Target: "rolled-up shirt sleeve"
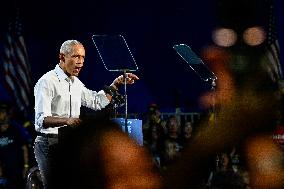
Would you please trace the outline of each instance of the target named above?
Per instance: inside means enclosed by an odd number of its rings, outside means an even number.
[[[43,121],[45,117],[53,115],[51,113],[51,105],[52,95],[52,91],[49,86],[47,81],[43,79],[38,81],[34,88],[35,102],[35,130],[38,131],[42,129],[43,127]]]
[[[82,99],[82,105],[92,109],[95,110],[100,110],[108,105],[110,102],[106,96],[105,92],[102,90],[98,92],[90,90],[85,87],[83,87],[82,92],[81,101]]]

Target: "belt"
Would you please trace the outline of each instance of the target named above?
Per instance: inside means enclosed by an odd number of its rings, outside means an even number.
[[[58,134],[46,133],[37,132],[37,135],[40,136],[50,138],[58,138]]]

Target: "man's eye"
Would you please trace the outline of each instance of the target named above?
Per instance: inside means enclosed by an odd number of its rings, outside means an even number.
[[[77,59],[83,58],[84,60],[84,56],[76,55],[71,56],[74,58],[79,58]]]

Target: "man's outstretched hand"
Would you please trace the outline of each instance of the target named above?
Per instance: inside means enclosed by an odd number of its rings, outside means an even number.
[[[132,73],[126,73],[126,74],[124,77],[124,75],[121,75],[116,78],[111,85],[112,86],[116,88],[117,89],[120,85],[124,84],[125,80],[125,77],[126,76],[126,83],[128,84],[132,84],[137,80],[139,80],[139,77]]]

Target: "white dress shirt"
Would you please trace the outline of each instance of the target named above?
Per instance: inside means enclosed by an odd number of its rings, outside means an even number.
[[[85,106],[92,109],[96,110],[100,110],[109,104],[109,100],[108,100],[104,91],[102,90],[98,92],[87,89],[84,85],[75,75],[73,81],[69,78],[59,66],[60,65],[56,65],[55,69],[48,72],[41,77],[36,84],[34,88],[35,104],[35,130],[38,132],[47,133],[58,134],[58,127],[43,128],[43,121],[45,117],[50,116],[66,118],[79,118],[80,114],[80,110],[81,106]]]

